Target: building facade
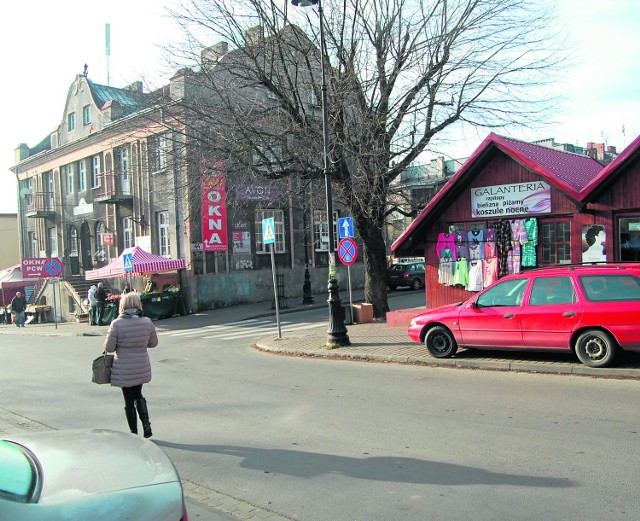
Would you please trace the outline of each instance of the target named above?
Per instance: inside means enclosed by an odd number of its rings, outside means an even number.
[[[17,214],[9,213],[0,214],[0,244],[2,244],[2,249],[0,252],[0,269],[7,268],[20,262],[19,239],[18,223]]]
[[[13,172],[19,183],[18,221],[20,258],[57,257],[64,262],[64,277],[71,280],[115,260],[125,248],[136,245],[159,256],[186,259],[188,269],[175,274],[175,282],[183,288],[190,311],[272,298],[269,248],[262,239],[262,219],[274,218],[276,242],[274,246],[277,269],[290,272],[286,292],[289,296],[302,295],[304,269],[309,268],[313,291],[325,291],[328,260],[328,229],[322,182],[259,178],[239,175],[238,169],[226,173],[224,158],[216,157],[193,135],[200,124],[195,115],[182,109],[205,95],[199,85],[199,73],[184,69],[177,72],[166,86],[154,92],[144,92],[140,81],[123,88],[95,84],[85,73],[75,76],[64,104],[63,119],[52,133],[35,146],[18,145]],[[224,199],[210,206],[211,194],[202,182],[212,169],[223,173],[225,188]],[[214,68],[227,52],[226,45],[219,44],[202,52],[202,62]],[[354,265],[355,287],[359,287],[362,269]],[[269,91],[256,88],[255,96],[269,100]],[[77,297],[67,307],[68,314],[80,305]],[[212,231],[216,232],[216,248],[208,247]],[[264,161],[264,155],[255,153],[247,161]],[[117,290],[122,283],[114,279],[110,284]]]

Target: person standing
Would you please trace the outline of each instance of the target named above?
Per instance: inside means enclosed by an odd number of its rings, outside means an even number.
[[[26,319],[26,310],[27,304],[26,300],[19,290],[15,295],[11,302],[11,309],[14,316],[14,321],[17,327],[25,327]]]
[[[95,296],[97,289],[97,285],[93,284],[88,291],[87,297],[89,301],[90,306],[89,317],[91,326],[97,325],[96,315],[97,313],[97,302]]]
[[[94,295],[96,302],[96,323],[100,326],[104,325],[103,320],[105,312],[106,304],[106,299],[107,295],[102,282],[99,282],[96,291]]]
[[[111,385],[122,389],[125,405],[125,414],[131,433],[138,434],[137,425],[136,410],[142,424],[145,439],[151,437],[152,433],[148,410],[146,401],[142,394],[143,384],[150,382],[152,377],[148,348],[157,347],[158,339],[154,325],[150,319],[142,316],[142,305],[139,295],[133,291],[121,296],[119,310],[120,316],[111,323],[103,346],[108,353],[115,353],[111,376]]]

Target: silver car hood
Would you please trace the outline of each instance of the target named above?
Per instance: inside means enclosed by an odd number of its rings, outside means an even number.
[[[53,431],[5,436],[3,438],[20,444],[28,448],[36,457],[42,466],[44,481],[39,503],[64,502],[84,496],[180,481],[173,464],[163,451],[152,442],[128,433],[109,430],[94,429],[78,431]]]

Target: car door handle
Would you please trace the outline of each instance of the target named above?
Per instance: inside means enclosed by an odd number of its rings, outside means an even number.
[[[513,313],[507,313],[502,316],[505,318],[511,318],[515,317],[515,314]]]
[[[568,311],[567,311],[563,313],[563,316],[568,317],[572,317],[576,316],[576,312]]]

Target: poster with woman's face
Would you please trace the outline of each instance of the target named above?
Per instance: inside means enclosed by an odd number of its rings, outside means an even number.
[[[606,253],[605,248],[606,234],[604,225],[600,224],[595,224],[591,225],[583,225],[582,234],[582,243],[583,247],[582,252],[582,262],[586,263],[595,262],[602,262],[606,261]]]

